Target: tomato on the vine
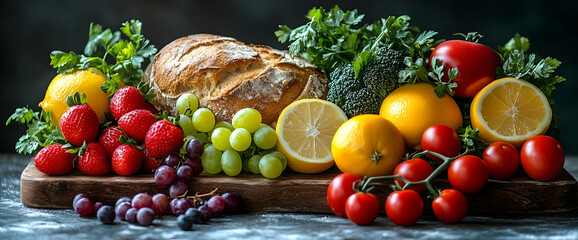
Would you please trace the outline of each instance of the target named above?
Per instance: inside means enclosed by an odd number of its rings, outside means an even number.
[[[422,150],[427,150],[438,153],[447,157],[452,157],[456,156],[460,153],[461,143],[460,139],[455,131],[451,127],[444,125],[434,125],[427,128],[424,132],[421,139],[421,146]],[[439,158],[434,156],[428,155],[432,159],[438,161],[443,161]]]
[[[482,157],[488,168],[489,172],[489,177],[493,179],[505,179],[510,177],[514,175],[519,168],[520,162],[520,156],[518,150],[511,144],[504,142],[494,142],[487,147],[484,151]]]
[[[377,217],[379,213],[379,200],[374,194],[370,193],[365,193],[359,192],[355,193],[348,198],[345,205],[345,210],[348,218],[353,222],[358,225],[367,225],[373,222]]]
[[[418,193],[413,190],[403,190],[392,192],[388,197],[385,204],[385,210],[388,217],[392,222],[398,225],[405,226],[410,226],[416,223],[422,214],[423,210],[423,201],[421,197]]]
[[[522,167],[524,170],[532,179],[540,181],[548,181],[554,179],[562,171],[565,159],[564,151],[558,141],[550,136],[542,135],[538,135],[527,140],[523,145],[520,152],[520,158]]]
[[[417,158],[414,159],[406,160],[397,165],[394,171],[394,175],[400,175],[406,179],[413,182],[421,181],[426,179],[433,172],[433,168],[428,162],[423,159]],[[416,185],[412,186],[409,186],[405,189],[411,189],[419,193],[424,193],[428,190],[425,185]],[[395,180],[401,187],[405,186],[405,182],[401,180],[396,178]]]
[[[487,167],[483,160],[476,156],[472,155],[464,155],[454,160],[450,165],[448,169],[448,179],[451,185],[456,189],[464,193],[475,193],[480,191],[484,187],[487,182],[489,176],[489,172]]]
[[[362,178],[357,175],[349,173],[342,173],[333,178],[328,187],[327,194],[327,200],[329,205],[333,212],[339,216],[343,217],[347,217],[345,210],[345,204],[347,200],[351,195],[355,193],[354,189],[357,188],[357,184]]]
[[[453,88],[456,97],[461,98],[471,98],[485,86],[496,79],[496,68],[501,66],[501,59],[498,53],[492,49],[484,45],[479,43],[461,40],[451,40],[439,44],[432,52],[430,58],[430,64],[434,64],[432,60],[435,57],[444,64],[444,73],[443,81],[448,81],[447,74],[448,69],[453,68],[457,68],[458,72],[458,77],[452,81],[457,82],[457,87]]]
[[[466,216],[468,209],[467,199],[465,197],[460,191],[453,189],[446,189],[441,191],[441,195],[435,198],[432,203],[432,209],[437,219],[445,223],[455,223],[460,221]]]

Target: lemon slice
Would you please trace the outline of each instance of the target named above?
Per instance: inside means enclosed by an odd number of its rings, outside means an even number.
[[[546,132],[550,124],[552,116],[551,108],[545,95],[534,85],[526,81],[513,78],[504,78],[496,80],[485,87],[475,96],[472,102],[470,111],[472,127],[479,129],[480,138],[488,142],[504,141],[512,144],[517,147],[521,147],[524,141],[532,137]]]
[[[297,172],[310,174],[322,172],[331,167],[334,163],[331,151],[331,143],[334,135],[337,130],[347,119],[345,113],[336,105],[325,100],[317,99],[302,99],[294,102],[285,108],[280,115],[277,122],[276,131],[278,136],[277,149],[287,157],[289,168]]]

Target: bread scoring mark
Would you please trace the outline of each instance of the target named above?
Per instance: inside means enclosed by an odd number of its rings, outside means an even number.
[[[263,102],[278,102],[283,94],[284,89],[286,89],[291,81],[295,79],[295,74],[293,73],[268,66],[264,71],[260,73],[258,77],[242,83],[231,91],[230,94],[235,96],[240,99],[249,101],[252,100],[257,99]]]

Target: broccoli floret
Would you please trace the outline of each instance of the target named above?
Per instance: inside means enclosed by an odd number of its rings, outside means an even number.
[[[400,85],[398,79],[398,72],[405,68],[403,61],[407,54],[403,51],[394,50],[387,47],[380,47],[374,52],[372,57],[356,78],[354,73],[353,66],[349,64],[338,67],[333,71],[329,75],[330,82],[327,100],[334,103],[343,109],[348,117],[352,117],[361,114],[378,114],[382,103],[386,96]]]

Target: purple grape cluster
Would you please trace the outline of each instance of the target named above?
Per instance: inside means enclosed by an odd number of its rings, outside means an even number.
[[[163,162],[163,165],[156,169],[154,175],[156,183],[160,186],[169,186],[169,196],[174,197],[183,196],[188,190],[187,183],[191,181],[193,177],[200,175],[204,171],[201,160],[201,156],[204,150],[204,144],[198,139],[194,138],[189,140],[186,146],[187,153],[183,156],[176,154],[172,154],[166,157]]]
[[[241,204],[241,198],[239,194],[235,192],[227,192],[220,196],[218,195],[213,195],[206,201],[195,201],[195,203],[200,203],[199,206],[193,206],[193,203],[187,198],[176,198],[171,201],[170,206],[170,212],[177,217],[177,224],[181,230],[190,230],[194,224],[201,224],[209,221],[214,215],[222,213],[234,213],[239,211]]]

